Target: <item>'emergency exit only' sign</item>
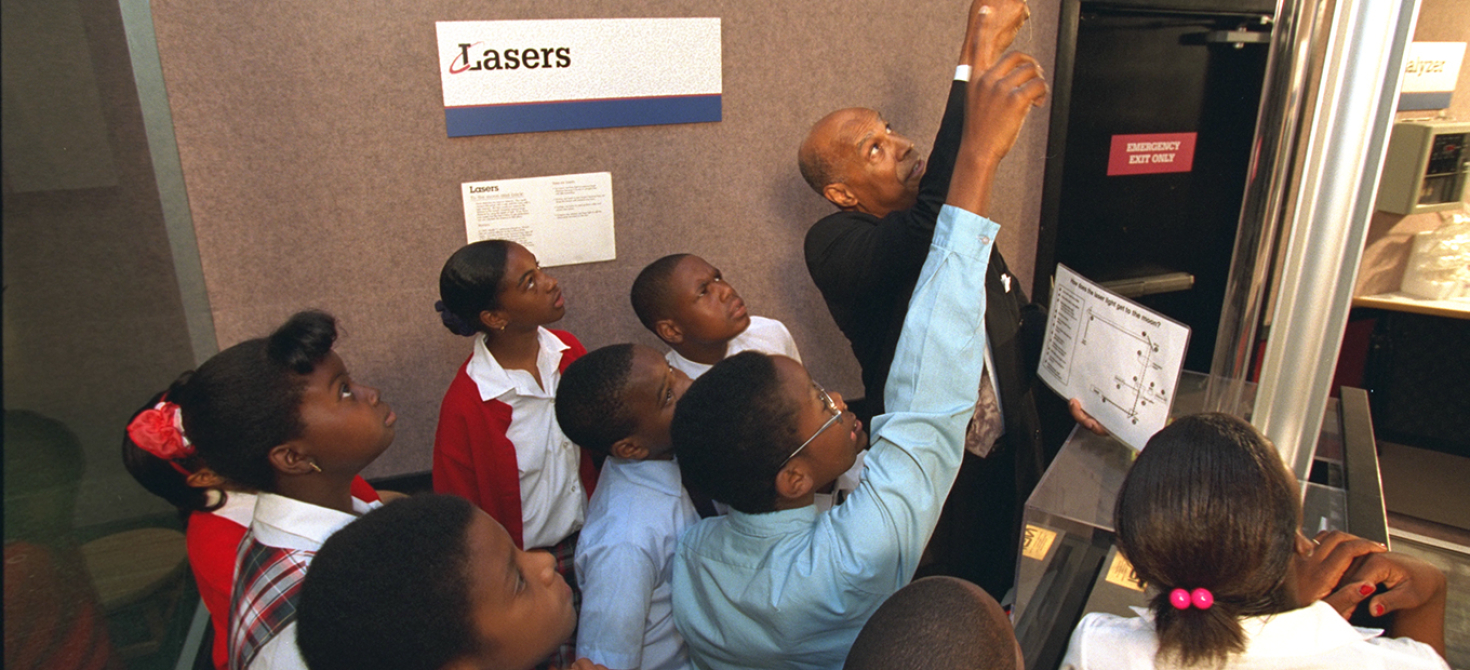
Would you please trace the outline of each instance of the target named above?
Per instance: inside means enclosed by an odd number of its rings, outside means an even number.
[[[1117,135],[1112,136],[1107,172],[1107,176],[1184,172],[1191,172],[1197,133],[1172,133]]]

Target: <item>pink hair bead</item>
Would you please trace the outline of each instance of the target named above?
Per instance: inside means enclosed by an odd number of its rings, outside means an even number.
[[[1169,600],[1173,607],[1181,610],[1186,609],[1190,606],[1191,598],[1189,592],[1181,588],[1176,588],[1170,592]]]
[[[1190,599],[1195,607],[1201,610],[1207,610],[1214,604],[1213,595],[1207,590],[1203,588],[1195,588],[1190,595]]]

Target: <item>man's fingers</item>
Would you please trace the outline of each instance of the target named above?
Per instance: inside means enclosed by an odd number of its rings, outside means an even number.
[[[1080,399],[1073,398],[1069,400],[1068,406],[1072,417],[1077,423],[1093,433],[1101,435],[1107,435],[1106,429],[1093,417],[1084,410]]]

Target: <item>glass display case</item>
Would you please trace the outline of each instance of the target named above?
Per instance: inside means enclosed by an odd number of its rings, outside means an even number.
[[[1128,616],[1132,607],[1146,607],[1146,591],[1132,576],[1132,568],[1113,546],[1113,505],[1124,478],[1137,452],[1119,441],[1078,429],[1070,436],[1028,500],[1023,517],[1024,529],[1012,616],[1028,670],[1050,670],[1059,664],[1075,624],[1087,612],[1105,612]],[[1347,530],[1384,543],[1387,537],[1367,403],[1356,389],[1344,389],[1344,401],[1330,400],[1310,473],[1298,473],[1305,483],[1303,529],[1309,535],[1325,529]],[[1180,416],[1201,411],[1207,375],[1185,371],[1171,415]],[[1248,408],[1254,397],[1248,388],[1242,407]]]

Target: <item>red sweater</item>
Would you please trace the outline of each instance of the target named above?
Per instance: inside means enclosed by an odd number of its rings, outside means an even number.
[[[515,446],[506,436],[512,420],[511,406],[497,400],[482,401],[478,387],[467,373],[468,359],[460,368],[445,395],[436,432],[433,454],[432,476],[434,492],[459,495],[482,509],[504,526],[517,546],[523,549],[523,513]],[[567,346],[558,365],[558,373],[563,372],[570,363],[586,353],[582,344],[567,331],[550,330]],[[597,475],[589,454],[580,448],[581,456],[579,476],[589,498],[596,483]]]

